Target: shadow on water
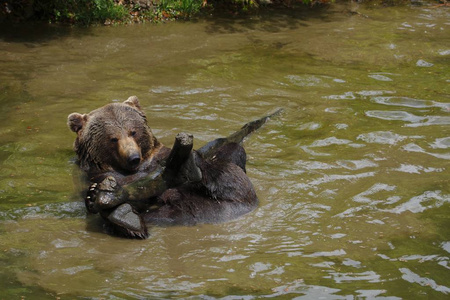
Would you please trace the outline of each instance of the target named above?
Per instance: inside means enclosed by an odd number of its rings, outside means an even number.
[[[326,22],[330,20],[329,6],[320,6],[312,8],[300,7],[292,9],[263,9],[257,13],[247,15],[233,16],[225,14],[214,15],[214,16],[208,19],[208,25],[206,28],[206,32],[210,34],[225,33],[234,33],[243,32],[251,30],[257,30],[269,33],[276,33],[286,29],[290,29],[292,30],[309,26],[306,21],[311,20],[319,20],[322,22]]]
[[[74,27],[62,25],[56,25],[41,23],[20,23],[4,22],[0,24],[0,40],[11,43],[22,43],[31,49],[37,45],[35,44],[44,44],[52,40],[55,40],[70,36],[77,38],[82,38],[83,36],[87,36],[91,34],[91,30],[87,28]]]
[[[330,6],[323,5],[311,8],[307,7],[298,7],[291,9],[284,8],[268,9],[263,9],[252,14],[235,16],[224,13],[218,13],[207,19],[209,23],[206,30],[209,34],[222,33],[236,33],[248,30],[260,30],[275,33],[283,29],[294,29],[308,26],[305,21],[314,19],[322,22],[326,22],[330,20]],[[91,27],[80,27],[67,25],[47,24],[42,22],[28,23],[18,23],[5,21],[0,23],[0,39],[6,42],[19,43],[25,43],[28,47],[32,47],[36,44],[45,43],[52,40],[59,39],[69,36],[76,38],[92,35]]]

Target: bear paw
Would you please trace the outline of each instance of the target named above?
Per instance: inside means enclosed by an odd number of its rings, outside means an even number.
[[[98,183],[94,183],[89,186],[85,199],[85,205],[89,213],[98,213],[95,206],[96,197],[97,187]]]
[[[93,183],[89,188],[85,200],[85,204],[88,211],[92,213],[96,213],[102,210],[113,208],[125,202],[124,197],[124,192],[121,186],[118,185],[114,177],[108,176],[100,183]]]
[[[117,207],[107,218],[112,224],[115,230],[120,234],[126,237],[133,238],[144,239],[148,237],[148,233],[147,228],[141,217],[134,211],[130,204],[125,203]]]

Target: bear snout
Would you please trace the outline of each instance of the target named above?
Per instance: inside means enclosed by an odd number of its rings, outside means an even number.
[[[140,164],[141,160],[141,158],[139,153],[133,153],[128,157],[127,162],[130,167],[134,169],[135,168]]]
[[[142,158],[140,148],[134,139],[130,137],[119,139],[119,148],[118,150],[122,167],[126,170],[133,171],[138,167],[141,162]]]

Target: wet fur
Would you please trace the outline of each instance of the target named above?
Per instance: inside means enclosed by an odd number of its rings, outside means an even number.
[[[194,225],[200,223],[215,223],[228,221],[254,210],[258,204],[258,200],[252,184],[245,172],[246,156],[244,148],[239,144],[244,137],[261,126],[269,117],[249,123],[235,134],[226,139],[218,139],[199,149],[199,160],[197,164],[201,171],[203,179],[199,182],[184,184],[169,188],[157,197],[131,202],[133,209],[145,223],[159,225]],[[110,104],[84,115],[76,113],[69,115],[68,124],[71,130],[78,134],[73,148],[77,154],[81,168],[88,174],[90,181],[98,183],[108,176],[113,176],[117,181],[119,185],[125,185],[136,181],[144,177],[168,157],[170,149],[161,144],[153,135],[136,97],[131,97],[126,102]],[[138,148],[142,159],[136,171],[123,166],[123,155],[111,141],[119,134],[131,136],[130,131],[136,132],[132,137]],[[147,236],[147,230],[144,224],[141,232],[130,232],[125,228],[113,224],[113,230],[123,236],[143,238]],[[99,212],[106,221],[111,211],[106,210]]]
[[[219,149],[218,153],[210,159],[203,160],[200,165],[203,177],[201,183],[186,185],[166,190],[157,200],[156,206],[157,207],[142,214],[146,223],[158,225],[193,225],[201,223],[219,223],[229,221],[247,213],[255,209],[258,205],[258,199],[251,182],[244,170],[245,166],[245,161],[242,169],[243,160],[241,153],[245,155],[245,151],[242,146],[234,143]],[[229,155],[225,156],[227,152]]]

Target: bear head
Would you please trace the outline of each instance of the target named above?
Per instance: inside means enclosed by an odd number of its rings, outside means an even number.
[[[142,163],[152,156],[152,152],[159,144],[147,123],[147,119],[140,106],[137,96],[132,96],[122,103],[112,103],[86,114],[73,113],[68,116],[68,125],[71,130],[77,134],[74,145],[74,149],[77,154],[81,168],[88,173],[99,173],[112,171],[124,174],[129,174],[137,172]]]

